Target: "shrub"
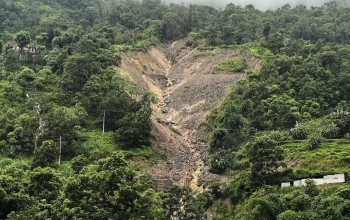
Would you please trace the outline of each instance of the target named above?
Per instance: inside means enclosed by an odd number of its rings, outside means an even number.
[[[253,192],[257,190],[258,187],[255,184],[252,180],[252,176],[251,173],[246,172],[242,172],[244,173],[241,173],[232,180],[229,184],[225,191],[225,195],[230,197],[230,202],[233,204],[238,204],[238,203],[252,195]]]
[[[234,165],[234,152],[231,151],[233,150],[223,149],[219,149],[209,155],[208,160],[209,166],[212,171],[217,173],[221,173],[228,169],[232,169]]]
[[[33,169],[37,167],[55,167],[57,166],[56,162],[58,155],[58,146],[54,141],[50,140],[48,141],[44,141],[41,146],[37,148],[34,152],[34,156],[32,164],[32,167]]]
[[[295,212],[291,210],[287,210],[283,212],[277,216],[277,220],[293,220],[298,219],[298,214]]]
[[[71,162],[71,166],[73,170],[75,173],[79,173],[83,168],[85,166],[88,164],[88,159],[83,155],[78,155],[78,156],[72,159]]]
[[[287,134],[283,132],[279,131],[278,131],[272,130],[274,131],[270,131],[268,134],[269,138],[279,143],[287,139]]]
[[[299,140],[303,140],[307,138],[309,133],[309,129],[304,125],[300,123],[296,123],[295,127],[291,129],[290,130],[290,135],[294,138],[292,139]]]
[[[315,197],[315,196],[319,195],[320,191],[317,187],[315,181],[310,179],[306,180],[306,187],[305,185],[304,190],[305,194],[311,197]]]
[[[335,123],[331,122],[332,123],[326,123],[321,126],[321,133],[324,138],[329,138],[327,139],[334,138],[338,137],[338,135],[340,130]]]
[[[350,189],[348,188],[344,188],[346,189],[343,189],[340,191],[338,193],[339,196],[345,199],[350,200]]]
[[[314,133],[312,134],[311,134],[305,142],[305,145],[306,149],[311,150],[313,150],[319,148],[322,142],[322,136],[318,133]]]
[[[292,199],[289,203],[292,209],[292,210],[297,211],[304,211],[309,207],[311,202],[311,198],[308,195],[304,194],[300,194]]]
[[[350,112],[342,110],[338,110],[337,112],[334,112],[330,114],[325,117],[325,122],[329,123],[333,123],[339,128],[339,132],[338,135],[341,136],[345,135],[345,134],[350,132]]]
[[[245,61],[240,59],[233,59],[222,63],[215,66],[214,65],[214,70],[220,71],[235,72],[242,72],[247,69],[247,65]]]

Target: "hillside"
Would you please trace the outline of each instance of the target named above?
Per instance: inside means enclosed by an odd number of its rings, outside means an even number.
[[[119,70],[122,75],[126,75],[139,87],[146,91],[150,91],[157,97],[157,103],[152,106],[153,110],[152,122],[154,127],[153,133],[155,137],[153,144],[157,150],[166,156],[166,160],[160,162],[149,170],[160,189],[169,188],[172,182],[202,191],[212,183],[220,181],[227,181],[227,177],[215,175],[209,172],[209,168],[205,162],[207,156],[208,146],[201,135],[199,128],[200,124],[204,122],[209,112],[227,93],[227,88],[246,75],[241,72],[235,73],[215,70],[213,66],[234,59],[244,59],[252,69],[258,69],[259,61],[244,50],[238,49],[225,49],[203,50],[190,48],[185,45],[186,40],[180,40],[164,46],[152,47],[146,52],[127,52],[122,54],[122,63]]]
[[[18,220],[37,219],[89,219],[94,220],[117,219],[147,219],[284,220],[289,219],[312,220],[316,219],[349,220],[350,212],[349,164],[350,152],[350,9],[343,1],[330,1],[319,7],[286,4],[276,10],[259,11],[255,5],[242,6],[231,4],[222,9],[196,4],[166,4],[159,0],[0,0],[0,219]]]

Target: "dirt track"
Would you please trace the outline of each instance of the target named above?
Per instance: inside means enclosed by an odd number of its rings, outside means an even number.
[[[160,190],[164,190],[173,183],[188,186],[199,191],[205,190],[210,183],[221,181],[226,181],[226,177],[210,173],[204,162],[208,148],[207,144],[202,142],[197,128],[205,119],[211,108],[224,97],[226,88],[244,76],[244,73],[229,73],[213,71],[213,66],[224,61],[237,57],[245,59],[251,68],[259,68],[259,61],[240,49],[218,49],[210,51],[202,51],[186,48],[184,39],[162,47],[152,47],[146,52],[127,52],[122,55],[122,64],[119,73],[129,76],[134,83],[144,90],[153,92],[159,101],[153,108],[153,123],[155,140],[153,144],[156,150],[164,154],[167,158],[148,170],[152,175]]]

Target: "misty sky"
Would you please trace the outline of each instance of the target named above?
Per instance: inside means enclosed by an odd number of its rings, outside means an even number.
[[[296,5],[301,4],[308,6],[321,6],[325,3],[330,1],[332,0],[163,0],[163,1],[171,3],[182,3],[189,4],[187,3],[198,4],[204,4],[216,7],[223,8],[229,3],[231,2],[237,5],[241,5],[244,6],[250,4],[252,4],[257,8],[261,10],[271,9],[275,9],[280,7],[288,3],[293,7]]]

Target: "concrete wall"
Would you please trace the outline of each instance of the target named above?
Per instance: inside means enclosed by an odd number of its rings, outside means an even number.
[[[291,182],[284,182],[286,183],[281,183],[281,187],[284,188],[282,187],[287,187],[291,186]]]
[[[316,185],[321,185],[325,184],[325,182],[323,178],[321,179],[310,179],[314,181]]]
[[[344,183],[345,181],[345,174],[337,174],[335,175],[330,175],[324,176],[324,178],[325,184],[340,183]]]
[[[293,186],[301,186],[301,180],[296,180],[294,181],[293,182]]]
[[[345,174],[336,174],[334,175],[329,175],[325,176],[322,178],[315,178],[309,179],[314,181],[316,185],[333,184],[342,183],[346,182],[345,178]],[[306,180],[308,179],[302,179],[300,180],[296,180],[292,182],[293,183],[292,185],[295,186],[306,186]],[[281,183],[281,188],[286,187],[291,186],[291,185],[291,182],[283,182],[285,183]]]

